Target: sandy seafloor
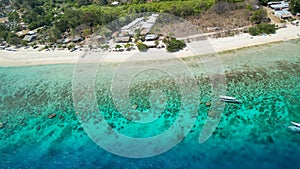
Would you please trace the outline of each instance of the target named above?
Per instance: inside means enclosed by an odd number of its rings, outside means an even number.
[[[219,125],[210,138],[201,145],[198,141],[200,132],[205,122],[209,108],[204,103],[211,101],[211,83],[207,77],[208,73],[203,64],[203,57],[185,58],[179,61],[190,69],[197,82],[199,91],[197,103],[198,107],[198,115],[188,135],[177,145],[170,150],[162,154],[147,158],[127,158],[112,154],[103,149],[90,139],[82,127],[79,118],[82,112],[77,112],[73,105],[74,81],[74,70],[79,66],[69,65],[52,65],[17,67],[0,67],[0,91],[1,95],[0,110],[0,121],[4,124],[0,130],[0,168],[194,168],[213,169],[258,168],[262,169],[295,168],[300,165],[300,134],[289,130],[290,121],[300,122],[300,44],[299,40],[234,51],[219,56],[226,77],[227,95],[234,96],[241,100],[243,104],[226,104]],[[174,65],[167,73],[156,69],[148,71],[142,71],[132,76],[126,76],[126,68],[159,65],[166,67],[171,66],[173,61],[163,61],[124,63],[104,63],[99,65],[94,83],[97,104],[105,119],[115,131],[134,137],[149,137],[163,132],[171,127],[181,106],[182,89],[172,78],[172,73],[183,75],[179,65]],[[134,124],[121,116],[114,104],[112,93],[113,89],[111,82],[112,77],[119,77],[112,82],[120,84],[130,81],[130,87],[129,102],[136,107],[136,111],[149,112],[150,103],[148,96],[151,90],[161,89],[165,95],[166,103],[162,113],[157,120],[146,124]],[[56,113],[56,117],[49,119],[48,114]],[[94,116],[95,125],[101,121]],[[135,115],[132,119],[140,119],[140,115]],[[161,144],[165,144],[166,140],[160,140]],[[84,84],[92,81],[86,81],[82,77]],[[86,76],[93,75],[87,72]]]

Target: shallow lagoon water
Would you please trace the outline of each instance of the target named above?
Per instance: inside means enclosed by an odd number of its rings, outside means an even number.
[[[89,138],[80,124],[72,99],[72,85],[74,65],[52,65],[25,67],[6,67],[0,68],[1,89],[0,122],[5,122],[4,126],[0,131],[0,168],[159,168],[202,168],[206,169],[231,168],[261,168],[265,169],[294,168],[300,164],[300,133],[295,133],[288,130],[290,121],[300,121],[300,95],[300,55],[299,40],[282,43],[240,50],[220,56],[226,75],[227,93],[242,100],[242,105],[226,104],[220,123],[210,139],[202,144],[198,143],[198,138],[205,121],[209,108],[205,106],[206,101],[210,101],[211,87],[203,67],[197,58],[185,60],[194,74],[199,86],[199,111],[195,124],[190,132],[181,143],[165,153],[153,157],[141,159],[134,159],[117,156],[102,149]],[[131,96],[131,103],[138,105],[138,110],[148,111],[149,103],[143,95],[154,88],[163,88],[169,99],[165,109],[159,120],[145,127],[143,131],[138,130],[140,126],[134,124],[120,116],[114,107],[109,90],[110,86],[109,81],[117,64],[103,65],[97,75],[96,82],[97,103],[105,118],[114,130],[129,135],[146,137],[157,134],[167,129],[176,118],[176,112],[180,102],[180,94],[176,93],[180,89],[168,77],[158,74],[146,83],[142,80],[132,81]],[[52,113],[58,115],[52,119],[47,118]]]

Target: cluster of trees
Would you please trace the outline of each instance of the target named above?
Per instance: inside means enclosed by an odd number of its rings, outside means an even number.
[[[21,43],[21,39],[20,39],[5,26],[7,25],[1,24],[0,25],[0,41],[5,41],[10,44],[15,45],[17,45]]]
[[[51,41],[55,41],[61,37],[63,32],[69,31],[73,32],[80,27],[86,29],[85,34],[90,34],[92,33],[101,26],[109,23],[121,17],[136,13],[149,12],[161,13],[162,12],[177,16],[182,17],[198,14],[211,8],[217,1],[226,1],[226,4],[233,2],[239,2],[245,0],[155,0],[148,4],[146,0],[133,0],[121,1],[122,5],[116,6],[111,6],[110,3],[114,0],[37,0],[10,0],[12,7],[18,11],[9,13],[9,20],[18,22],[22,20],[24,22],[28,24],[28,28],[32,30],[39,27],[44,26],[48,29],[44,32],[45,36],[49,36]],[[171,40],[171,48],[181,43],[179,42]],[[222,3],[218,6],[222,9]],[[118,26],[122,24],[114,24]],[[9,0],[2,0],[7,1]]]
[[[289,6],[290,8],[291,13],[295,14],[294,15],[298,13],[300,13],[300,0],[290,0]]]
[[[82,6],[84,6],[89,5],[93,3],[97,3],[101,5],[104,5],[108,3],[107,0],[49,0],[12,0],[12,4],[14,8],[14,9],[18,10],[22,12],[22,20],[26,23],[28,24],[28,29],[33,29],[37,28],[41,26],[52,26],[52,25],[55,21],[59,20],[65,10],[72,9],[75,7],[76,10]],[[16,21],[18,17],[20,20],[20,17],[15,14],[17,12],[13,12],[11,18],[15,19]],[[75,15],[73,18],[76,17]]]
[[[249,33],[250,35],[255,36],[262,34],[271,34],[276,32],[276,26],[273,24],[261,23],[253,27],[249,28]]]
[[[95,4],[79,7],[81,8],[71,8],[64,10],[64,15],[56,22],[54,22],[54,28],[58,30],[58,32],[64,32],[69,29],[74,29],[79,26],[83,25],[87,26],[91,28],[91,30],[99,25],[109,24],[108,23],[112,24],[111,22],[125,15],[146,12],[158,12],[156,13],[164,12],[184,17],[185,16],[196,14],[208,9],[213,4],[213,0],[202,1],[196,0],[190,0],[188,1],[178,1],[175,3],[171,1],[155,2],[151,3],[137,2],[137,0],[134,4],[117,6],[112,7],[110,6],[103,6]],[[121,25],[120,23],[115,25]]]
[[[20,17],[18,13],[15,11],[8,14],[8,20],[11,22],[19,22],[20,21]]]
[[[89,5],[91,6],[87,6],[77,9],[69,9],[65,11],[63,16],[58,20],[60,21],[55,22],[54,26],[56,27],[62,32],[70,28],[75,29],[77,26],[85,24],[86,25],[92,27],[99,25],[107,24],[108,23],[120,17],[122,11],[117,8],[110,8],[93,5]]]
[[[260,24],[262,22],[267,18],[267,14],[265,10],[264,9],[260,9],[255,11],[254,11],[250,19],[251,22],[256,24]]]
[[[175,38],[170,38],[168,37],[163,40],[163,41],[166,45],[167,46],[166,48],[168,52],[176,52],[180,50],[181,50],[186,47],[186,43],[185,45],[184,41],[178,40]]]
[[[55,18],[54,15],[55,15],[52,4],[54,3],[53,1],[39,0],[12,0],[12,4],[14,9],[18,11],[18,12],[15,11],[10,13],[9,16],[10,21],[19,21],[21,20],[29,25],[28,28],[30,29],[34,29],[45,25],[50,26],[52,22],[53,22]],[[23,13],[22,14],[20,18],[19,13]]]
[[[265,10],[264,9],[261,9],[254,11],[252,17],[251,15],[250,21],[256,25],[250,28],[249,29],[249,34],[253,36],[256,36],[262,34],[271,34],[276,32],[276,28],[274,24],[268,24],[267,22],[271,21],[270,20],[267,16],[267,14]]]
[[[176,16],[183,17],[191,15],[198,14],[208,9],[213,5],[215,1],[213,0],[190,0],[186,1],[176,1],[176,3],[175,3],[171,1],[155,2],[151,3],[145,3],[133,4],[125,6],[125,10],[126,9],[128,13],[152,12],[163,12],[171,14]]]
[[[136,44],[138,48],[138,50],[143,51],[147,51],[148,50],[148,46],[145,44],[141,42],[137,42]]]

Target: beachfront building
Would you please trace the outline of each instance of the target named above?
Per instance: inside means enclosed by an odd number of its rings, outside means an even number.
[[[23,30],[16,33],[16,34],[19,38],[23,38],[28,34],[29,30]]]
[[[155,48],[157,45],[155,41],[147,41],[143,42],[148,48]]]
[[[144,19],[143,17],[139,18],[138,18],[133,21],[127,25],[123,26],[121,29],[121,33],[126,34],[126,33],[130,35],[134,35],[135,31],[135,30],[140,28]]]
[[[144,35],[145,35],[150,32],[151,28],[155,25],[157,18],[159,15],[157,14],[152,14],[148,19],[146,22],[145,21],[141,27],[141,33],[139,34]]]
[[[289,3],[284,1],[280,1],[282,2],[273,2],[271,3],[273,4],[269,5],[271,9],[272,9],[276,11],[278,11],[289,8]]]
[[[77,43],[81,42],[83,40],[82,37],[78,36],[74,36],[73,40],[72,41],[72,42]]]
[[[274,16],[275,16],[281,19],[289,19],[293,17],[293,16],[289,10],[289,3],[285,1],[279,1],[277,2],[270,2],[268,3],[268,7],[270,7],[273,11]]]
[[[151,29],[155,24],[158,16],[160,15],[156,14],[152,14],[151,16],[147,17],[143,17],[137,18],[128,24],[122,27],[120,32],[115,32],[111,35],[114,40],[113,42],[116,43],[113,45],[120,44],[124,44],[124,43],[128,44],[131,40],[132,37],[136,34],[136,30],[140,30],[139,35],[143,35],[140,37],[136,37],[139,39],[145,35],[144,39],[147,46],[148,47],[155,47],[157,46],[157,42],[156,41],[158,38],[158,36],[154,34],[149,34],[149,33]],[[121,51],[118,45],[118,48],[112,48],[112,51]]]
[[[145,35],[148,34],[151,29],[154,25],[158,16],[160,15],[156,14],[151,14],[153,15],[149,16],[147,20],[145,22],[145,17],[136,18],[135,20],[126,25],[121,28],[121,31],[120,31],[123,36],[130,35],[128,36],[133,36],[136,32],[136,30],[141,30],[140,33],[141,35]],[[117,37],[118,35],[114,36]]]
[[[284,19],[288,19],[292,17],[292,15],[287,9],[283,9],[285,10],[274,11],[274,15],[278,17],[279,18]]]
[[[26,35],[23,39],[23,41],[30,42],[32,42],[36,37],[36,35],[28,35],[30,34]]]
[[[145,41],[153,41],[158,39],[158,36],[155,34],[147,34],[145,37]]]
[[[126,43],[130,42],[130,36],[120,36],[122,37],[117,37],[115,38],[115,42],[120,43]]]
[[[116,6],[120,3],[117,1],[113,1],[111,4],[111,5]]]
[[[142,42],[149,48],[153,48],[157,47],[158,43],[159,45],[158,36],[155,34],[147,34],[144,39],[146,41]]]
[[[299,26],[299,20],[295,20],[291,22],[292,25]]]

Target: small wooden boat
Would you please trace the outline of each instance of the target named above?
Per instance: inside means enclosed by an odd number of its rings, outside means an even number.
[[[288,126],[289,129],[294,132],[300,132],[300,127],[294,126]]]
[[[221,99],[219,100],[229,103],[236,103],[240,104],[241,102],[241,101],[234,97],[226,96],[222,96],[222,94],[219,98]]]
[[[298,123],[291,121],[291,125],[292,124],[297,127],[300,127],[300,123]]]

